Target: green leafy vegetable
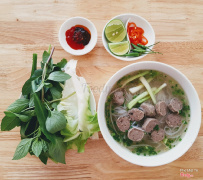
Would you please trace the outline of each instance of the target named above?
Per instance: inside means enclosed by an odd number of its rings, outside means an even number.
[[[47,118],[46,123],[46,128],[49,132],[53,134],[57,132],[58,131],[62,130],[66,125],[66,119],[65,117],[61,112],[57,111],[52,111],[51,114],[51,116]]]
[[[26,122],[28,122],[31,118],[31,117],[26,115],[14,113],[12,112],[7,111],[5,112],[4,112],[6,116],[14,117],[18,117],[21,121]]]
[[[20,119],[14,116],[12,117],[6,116],[2,119],[1,126],[1,131],[9,131],[16,127],[17,126],[21,125],[20,124]]]
[[[33,140],[32,138],[27,138],[29,139],[25,139],[21,140],[21,141],[17,147],[17,148],[14,155],[13,160],[18,160],[26,156],[27,155],[30,148],[31,144]]]
[[[59,162],[65,164],[65,157],[66,147],[64,143],[62,138],[56,137],[55,136],[53,143],[52,141],[49,147],[49,153],[51,157],[51,159],[52,157],[54,161]]]
[[[72,79],[68,72],[63,72],[61,68],[64,68],[67,64],[68,69],[72,69],[71,72],[75,72],[76,65],[76,61],[71,60],[68,64],[66,59],[62,59],[60,63],[54,64],[53,63],[52,55],[54,51],[54,47],[50,52],[50,47],[49,50],[44,52],[42,57],[41,66],[42,69],[37,69],[37,55],[33,53],[33,60],[31,74],[29,78],[23,86],[21,98],[17,100],[9,106],[5,112],[5,116],[2,120],[1,125],[1,131],[8,131],[18,126],[20,126],[21,141],[17,147],[13,159],[16,160],[25,157],[28,153],[37,157],[45,164],[47,164],[48,158],[52,159],[55,163],[59,162],[65,164],[65,153],[67,149],[77,147],[78,152],[83,152],[85,144],[88,138],[100,129],[99,128],[96,113],[91,111],[90,104],[90,91],[88,85],[84,89],[85,82],[84,78],[79,78],[74,74],[75,77]]]
[[[49,76],[48,79],[51,80],[59,82],[65,81],[69,79],[70,77],[71,76],[61,71],[54,71],[56,72],[52,72]]]
[[[35,154],[38,158],[41,153],[43,149],[43,141],[38,140],[40,139],[35,139],[33,143],[32,144],[32,150],[34,154]]]
[[[41,129],[43,133],[47,138],[48,139],[51,141],[53,140],[52,137],[52,136],[47,130],[45,124],[46,120],[48,116],[48,113],[46,108],[45,107],[45,106],[40,100],[36,94],[34,94],[34,99],[35,109],[39,124]]]
[[[29,106],[29,100],[24,98],[20,99],[17,100],[13,103],[7,108],[7,111],[10,111],[14,113],[19,113],[23,110]]]

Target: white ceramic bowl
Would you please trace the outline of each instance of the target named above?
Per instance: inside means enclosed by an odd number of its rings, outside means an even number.
[[[89,20],[85,18],[81,17],[73,17],[69,19],[62,24],[59,31],[59,41],[63,49],[69,53],[73,55],[83,55],[88,53],[95,47],[97,40],[97,32],[96,28],[93,23]],[[80,50],[75,50],[70,47],[67,43],[65,34],[67,30],[76,25],[82,25],[86,27],[90,30],[91,34],[91,38],[89,43],[86,45],[84,49]]]
[[[195,140],[198,134],[201,123],[201,107],[197,92],[191,83],[186,76],[176,69],[169,65],[157,62],[146,61],[144,62],[134,63],[123,68],[113,75],[106,84],[100,96],[98,107],[98,119],[101,132],[105,140],[112,150],[118,155],[122,158],[134,164],[145,166],[158,166],[166,164],[172,162],[180,157],[191,147]],[[125,147],[116,142],[111,135],[108,129],[105,118],[105,103],[107,96],[111,89],[114,84],[121,78],[127,74],[135,71],[142,70],[146,70],[144,69],[156,70],[167,74],[173,78],[181,85],[184,90],[189,101],[190,109],[190,121],[188,125],[188,129],[180,142],[175,147],[168,151],[154,156],[139,156],[131,152]]]
[[[139,27],[141,27],[144,31],[145,32],[144,35],[148,40],[148,44],[146,45],[153,45],[155,42],[155,35],[154,31],[152,27],[148,21],[142,17],[134,14],[122,14],[117,16],[116,16],[112,18],[112,19],[108,21],[104,27],[102,34],[102,41],[105,48],[109,54],[116,58],[120,60],[127,61],[132,61],[140,59],[147,55],[147,54],[137,57],[125,57],[117,56],[111,53],[111,52],[108,47],[108,42],[106,38],[104,33],[106,25],[112,20],[115,19],[120,19],[124,24],[125,27],[126,25],[126,24],[130,17],[130,22],[135,22],[135,24]],[[127,40],[127,37],[124,39]],[[153,48],[153,46],[150,47]]]

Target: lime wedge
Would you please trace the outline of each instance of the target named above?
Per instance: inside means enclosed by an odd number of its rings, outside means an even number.
[[[121,56],[119,55],[123,55],[129,52],[130,46],[129,42],[127,41],[122,41],[124,42],[113,43],[109,43],[108,46],[110,50],[113,54],[117,55]]]
[[[126,34],[126,30],[122,21],[118,19],[115,19],[111,21],[106,25],[105,30],[105,35],[108,41],[113,42],[121,42],[125,37],[127,33]]]

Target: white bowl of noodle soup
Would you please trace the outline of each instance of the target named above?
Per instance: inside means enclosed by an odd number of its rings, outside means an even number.
[[[98,105],[98,119],[101,132],[106,142],[113,151],[119,156],[129,162],[142,166],[158,166],[166,164],[171,162],[177,159],[187,152],[194,142],[198,134],[200,128],[201,122],[201,107],[198,95],[195,89],[192,84],[187,78],[186,76],[176,69],[169,65],[157,62],[146,61],[144,62],[140,62],[129,65],[123,68],[114,74],[108,81],[105,85],[100,97]],[[174,79],[182,88],[188,100],[188,104],[190,107],[190,115],[186,131],[182,137],[181,141],[176,144],[176,146],[171,149],[156,155],[148,156],[138,155],[132,152],[127,148],[116,141],[112,136],[110,131],[107,126],[106,118],[105,113],[105,103],[110,92],[114,84],[123,77],[128,74],[134,72],[141,70],[153,70],[157,71],[162,72],[167,75]]]

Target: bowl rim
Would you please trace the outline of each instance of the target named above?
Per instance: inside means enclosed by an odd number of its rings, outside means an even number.
[[[174,161],[179,158],[188,151],[196,139],[201,125],[201,106],[199,98],[197,92],[192,84],[185,75],[175,68],[167,64],[158,62],[150,61],[146,61],[142,62],[139,62],[128,65],[116,72],[107,82],[104,87],[102,91],[99,99],[97,111],[98,115],[98,120],[101,132],[104,139],[110,148],[119,156],[125,160],[134,164],[142,166],[151,167],[160,166]],[[145,68],[137,68],[135,71],[139,70],[154,69],[158,71],[163,72],[162,67],[167,68],[171,71],[176,72],[187,84],[193,93],[193,97],[191,99],[188,96],[189,104],[191,104],[190,100],[192,99],[196,106],[193,110],[196,115],[193,122],[191,118],[187,127],[188,129],[184,135],[182,141],[178,143],[175,147],[170,150],[160,154],[153,156],[139,156],[134,154],[114,140],[110,133],[106,124],[105,114],[104,109],[105,111],[105,103],[107,96],[108,92],[105,92],[111,89],[116,79],[119,79],[129,73],[134,72],[130,71],[127,73],[121,74],[125,71],[135,67],[136,66],[141,66]],[[160,66],[158,69],[153,68],[160,64]],[[171,74],[168,75],[177,80]],[[146,68],[146,64],[149,68]],[[154,66],[152,69],[150,66]],[[194,129],[196,130],[191,133]],[[190,135],[189,132],[189,128],[190,129]],[[188,138],[186,142],[186,137]],[[193,111],[191,110],[190,114]],[[193,123],[193,126],[190,124]]]
[[[141,19],[148,24],[150,28],[152,31],[154,38],[154,40],[153,45],[155,42],[155,32],[151,24],[144,18],[136,14],[130,13],[123,13],[125,14],[120,14],[116,16],[115,16],[108,21],[105,25],[102,31],[102,42],[104,47],[109,54],[119,60],[126,61],[135,61],[140,59],[146,56],[147,54],[137,57],[131,58],[117,56],[110,52],[110,49],[109,51],[108,46],[105,46],[105,42],[106,44],[107,42],[106,38],[104,34],[105,28],[108,23],[114,19],[119,18],[121,16],[132,16],[137,17]],[[152,44],[151,49],[153,49],[154,45],[153,46]]]
[[[58,39],[61,46],[65,51],[73,55],[78,56],[84,55],[90,52],[95,46],[97,42],[98,37],[97,30],[93,22],[86,18],[79,16],[74,16],[76,17],[72,17],[63,22],[61,26],[60,27],[58,34]],[[92,47],[88,49],[82,53],[81,54],[81,50],[73,51],[69,51],[64,47],[62,42],[61,41],[61,32],[63,28],[63,26],[64,26],[70,21],[75,19],[80,19],[84,20],[88,23],[93,27],[96,38],[94,38],[94,40],[92,42]],[[70,47],[68,44],[66,45]],[[91,34],[92,36],[92,31]]]

